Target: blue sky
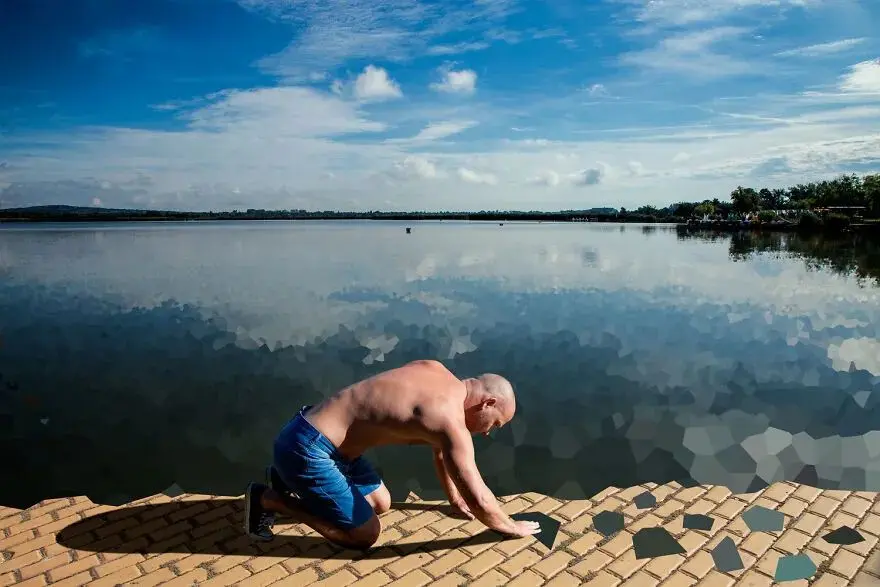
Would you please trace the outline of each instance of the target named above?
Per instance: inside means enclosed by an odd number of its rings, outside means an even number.
[[[779,186],[851,172],[880,171],[880,3],[872,0],[497,0],[455,2],[334,0],[159,0],[137,3],[102,0],[17,0],[0,4],[0,54],[14,57],[0,62],[0,207],[51,203],[198,210],[258,207],[322,209],[550,209],[652,204],[726,196],[736,185]]]

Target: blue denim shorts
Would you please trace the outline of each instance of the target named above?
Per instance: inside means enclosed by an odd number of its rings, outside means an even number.
[[[374,510],[365,497],[380,487],[382,480],[367,460],[362,457],[350,460],[341,455],[333,444],[303,416],[311,406],[305,406],[283,427],[274,444],[274,466],[281,479],[302,501],[304,507],[311,513],[337,527],[348,530],[361,526],[373,516]]]

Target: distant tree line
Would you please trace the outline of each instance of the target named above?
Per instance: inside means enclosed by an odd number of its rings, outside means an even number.
[[[397,212],[373,210],[365,212],[250,209],[243,210],[197,212],[92,208],[58,205],[7,209],[0,209],[0,220],[52,221],[169,220],[296,220],[323,219],[432,220],[514,221],[518,220],[628,222],[685,222],[695,219],[739,221],[748,216],[759,222],[783,221],[785,217],[798,219],[801,225],[821,225],[827,220],[840,224],[849,222],[853,210],[866,219],[880,218],[880,174],[860,176],[851,174],[832,179],[798,185],[783,189],[754,188],[737,186],[727,200],[709,199],[698,202],[680,202],[661,207],[646,205],[633,210],[612,208],[596,208],[550,212],[540,211],[479,211]]]

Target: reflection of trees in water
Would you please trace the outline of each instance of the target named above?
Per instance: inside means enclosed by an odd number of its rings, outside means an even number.
[[[880,282],[880,237],[860,234],[840,235],[804,235],[792,232],[777,232],[743,231],[731,233],[702,232],[679,232],[679,240],[695,239],[707,242],[729,241],[729,252],[730,258],[737,261],[746,260],[759,253],[774,253],[803,260],[810,269],[821,270],[829,270],[842,275],[852,275],[862,280],[874,279]]]
[[[300,408],[354,381],[415,359],[454,356],[444,362],[461,378],[492,370],[512,379],[519,397],[517,418],[491,439],[475,438],[478,462],[489,486],[501,494],[531,490],[575,499],[614,486],[682,479],[697,470],[704,481],[752,487],[758,466],[737,442],[766,430],[768,423],[816,437],[860,435],[876,426],[878,401],[856,406],[849,392],[880,387],[865,370],[839,374],[821,361],[822,348],[788,344],[778,337],[755,339],[754,324],[745,323],[738,335],[723,311],[716,317],[673,307],[658,308],[613,296],[504,293],[461,281],[451,285],[426,281],[419,288],[443,290],[449,298],[475,306],[482,319],[466,330],[417,322],[432,309],[412,299],[385,296],[387,306],[310,343],[279,348],[236,346],[221,320],[205,319],[198,308],[168,303],[155,308],[124,311],[106,302],[38,288],[0,286],[0,322],[5,345],[0,349],[0,435],[5,471],[17,482],[0,486],[0,504],[22,507],[47,497],[86,494],[99,501],[120,502],[160,491],[175,482],[190,492],[239,494],[248,480],[261,475],[277,430]],[[429,454],[418,447],[385,447],[372,454],[392,491],[417,488],[439,492]],[[668,347],[681,355],[700,348],[702,373],[690,388],[656,366],[658,358],[638,353],[626,335],[657,343],[661,332]],[[718,462],[703,441],[699,457],[685,447],[686,432],[708,425],[733,439]],[[822,480],[805,470],[797,454],[780,452],[785,477],[838,486],[841,479]],[[364,360],[374,352],[363,341],[379,336],[398,340],[380,364]],[[800,376],[810,370],[819,374],[823,386],[809,388],[809,402],[805,402]],[[473,350],[459,354],[451,352],[458,336],[468,337]],[[742,362],[732,372],[721,367],[727,353]],[[525,310],[541,318],[531,324],[516,319]],[[369,300],[371,292],[354,292],[352,297]],[[797,375],[789,380],[776,364]],[[757,383],[775,376],[770,388]],[[612,333],[625,322],[626,334]],[[842,454],[840,447],[820,454]],[[705,363],[710,352],[717,363]],[[773,473],[773,463],[761,467]]]

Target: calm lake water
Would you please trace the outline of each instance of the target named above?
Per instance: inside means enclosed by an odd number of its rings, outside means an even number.
[[[116,504],[177,486],[189,492],[237,495],[250,479],[261,479],[276,432],[297,410],[354,381],[418,358],[438,358],[462,378],[491,370],[511,379],[519,396],[517,418],[490,438],[475,438],[478,463],[490,487],[499,494],[530,491],[578,499],[607,487],[674,480],[728,485],[735,492],[752,491],[784,478],[823,487],[880,490],[880,290],[875,279],[880,262],[877,244],[792,236],[680,235],[673,227],[600,224],[328,222],[0,225],[0,439],[5,473],[0,504],[24,508],[43,498],[85,494],[98,502]],[[439,493],[428,450],[423,447],[389,447],[370,453],[396,498],[412,490],[428,498]]]

